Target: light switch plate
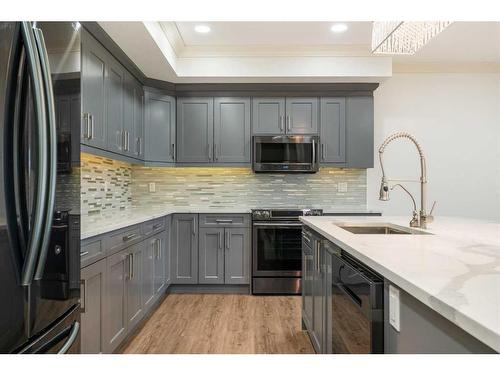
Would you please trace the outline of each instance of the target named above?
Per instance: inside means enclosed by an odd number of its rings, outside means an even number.
[[[398,289],[392,285],[389,285],[389,322],[397,332],[400,332],[400,306],[399,289]]]
[[[155,182],[150,182],[149,185],[149,192],[156,192],[156,187]]]
[[[337,188],[338,186],[338,192],[347,192],[347,183],[345,182],[339,182]]]

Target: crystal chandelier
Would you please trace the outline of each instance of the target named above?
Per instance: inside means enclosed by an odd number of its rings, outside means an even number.
[[[423,22],[388,21],[384,22],[373,22],[372,37],[372,52],[378,54],[413,54],[430,41],[430,40],[441,32],[453,22],[447,21]]]

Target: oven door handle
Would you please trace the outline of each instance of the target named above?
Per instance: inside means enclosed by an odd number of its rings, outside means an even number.
[[[302,225],[302,223],[276,223],[258,222],[259,223],[255,222],[254,221],[253,226],[264,227],[287,228],[288,227],[301,227]]]

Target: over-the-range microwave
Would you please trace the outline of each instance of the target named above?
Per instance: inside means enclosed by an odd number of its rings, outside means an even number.
[[[312,173],[317,172],[319,168],[318,153],[319,137],[311,135],[280,135],[276,136],[253,136],[253,168],[254,172],[281,172]]]

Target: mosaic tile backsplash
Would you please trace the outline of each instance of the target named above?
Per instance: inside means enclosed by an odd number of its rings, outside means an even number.
[[[177,207],[184,207],[229,209],[233,207],[316,207],[326,209],[339,209],[366,210],[366,170],[356,169],[321,168],[319,172],[314,174],[255,174],[248,168],[166,168],[138,166],[86,154],[82,154],[82,214],[100,213],[128,208],[133,206],[160,207],[166,205],[173,205]],[[155,182],[155,192],[149,192],[149,182]],[[346,192],[339,188],[339,183],[346,183]]]

